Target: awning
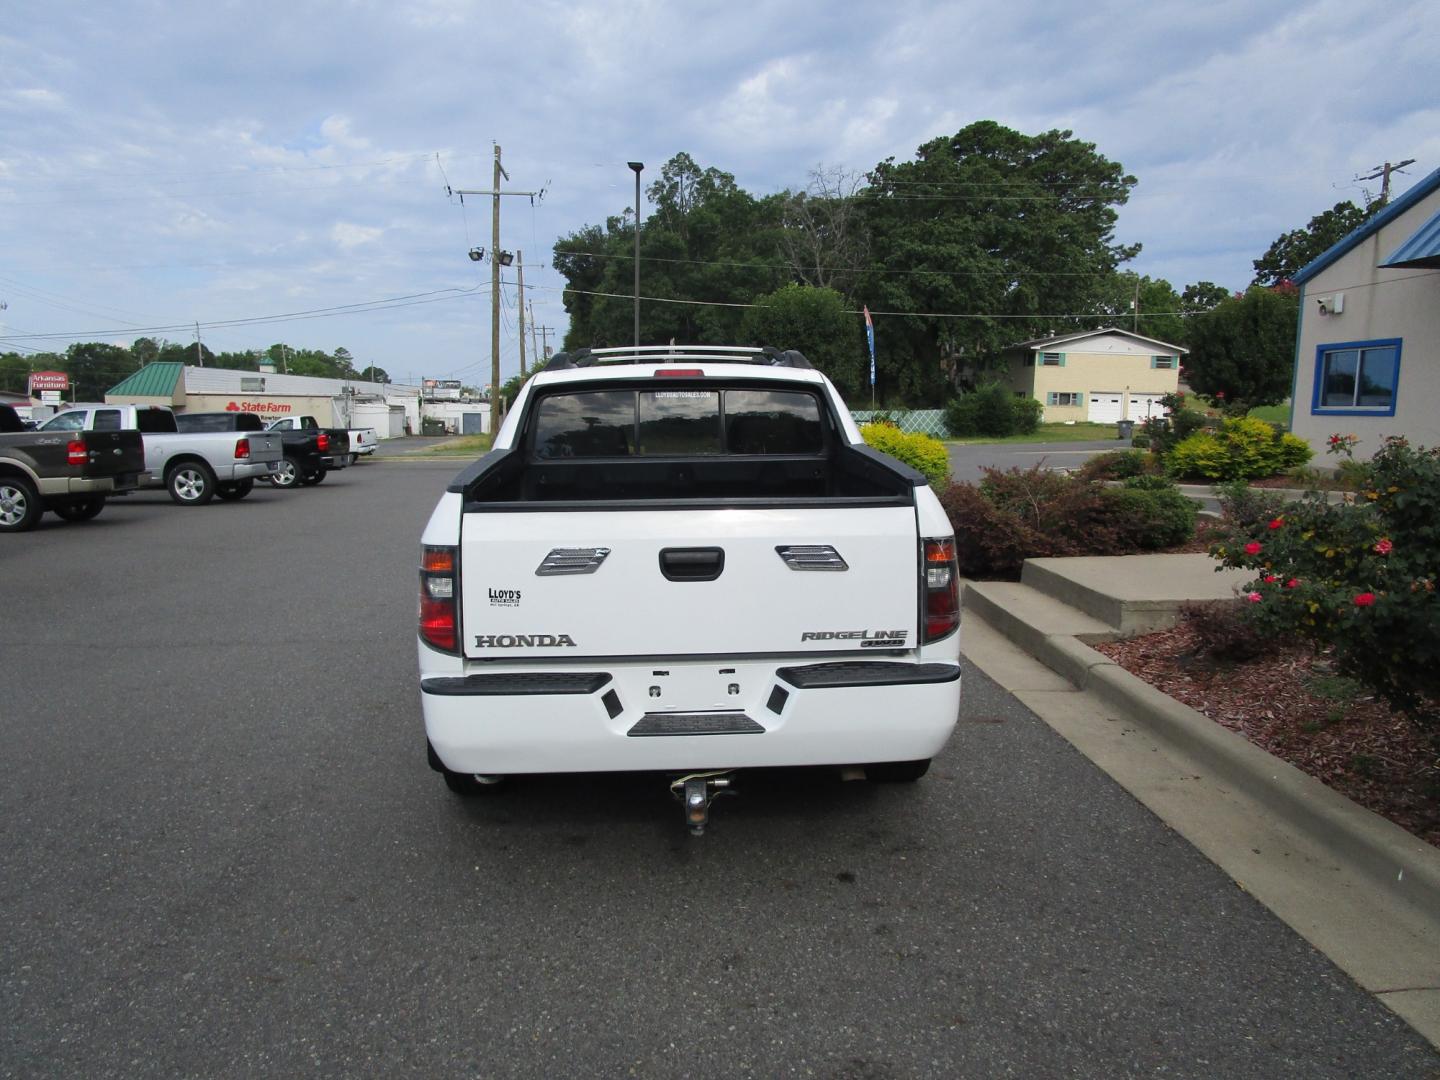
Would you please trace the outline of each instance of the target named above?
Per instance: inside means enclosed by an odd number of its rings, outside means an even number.
[[[1437,212],[1385,260],[1378,265],[1384,267],[1427,268],[1440,269],[1440,212]]]

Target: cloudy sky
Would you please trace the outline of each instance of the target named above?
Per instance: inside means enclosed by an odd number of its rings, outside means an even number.
[[[1440,5],[1431,0],[1105,2],[777,2],[414,0],[78,3],[73,0],[11,0],[0,28],[0,304],[0,350],[62,349],[73,340],[129,341],[141,334],[193,342],[195,323],[209,348],[343,347],[401,380],[423,376],[489,381],[489,268],[465,258],[471,245],[490,245],[490,200],[447,197],[446,188],[489,188],[493,145],[501,144],[511,190],[546,193],[504,199],[501,247],[522,250],[537,321],[563,335],[562,279],[546,265],[554,239],[633,204],[632,159],[654,169],[681,149],[758,195],[804,186],[816,165],[862,170],[983,118],[1029,133],[1068,128],[1139,179],[1116,236],[1144,246],[1131,268],[1182,286],[1202,279],[1241,289],[1272,239],[1340,201],[1378,194],[1379,181],[1355,182],[1382,162],[1417,159],[1393,184],[1392,196],[1440,166]],[[518,369],[513,286],[504,288],[503,374]]]

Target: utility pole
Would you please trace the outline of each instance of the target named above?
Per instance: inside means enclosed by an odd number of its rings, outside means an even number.
[[[498,431],[500,419],[499,395],[500,385],[500,264],[499,260],[500,244],[500,186],[502,175],[508,180],[501,163],[501,148],[497,143],[494,147],[492,230],[491,260],[492,264],[492,359],[490,401],[490,432],[492,439]]]
[[[1355,178],[1356,182],[1360,182],[1377,178],[1382,178],[1382,187],[1379,205],[1383,207],[1388,203],[1391,174],[1415,162],[1416,159],[1408,159],[1401,162],[1393,164],[1387,161],[1380,166],[1376,166],[1371,174],[1367,176]]]
[[[640,207],[641,176],[644,166],[642,162],[628,162],[628,167],[635,173],[635,215],[634,224],[635,234],[634,257],[634,311],[633,315],[634,329],[634,346],[638,349],[640,342]]]
[[[543,366],[544,358],[538,350],[536,342],[536,327],[533,310],[533,302],[531,302],[529,311],[530,319],[531,337],[532,355],[534,358],[534,364],[537,369]]]
[[[197,366],[203,367],[203,354],[201,344],[201,336],[198,321],[195,321],[195,336],[197,355]]]
[[[498,431],[499,421],[500,355],[500,279],[501,253],[499,236],[500,196],[505,195],[525,195],[534,200],[537,196],[543,198],[544,191],[500,191],[500,179],[511,180],[501,165],[501,148],[497,143],[494,147],[493,187],[487,191],[446,188],[448,193],[460,196],[462,200],[465,195],[491,195],[493,200],[492,217],[492,241],[490,255],[492,266],[492,354],[490,404],[490,432],[492,436]],[[475,253],[481,249],[473,249],[470,257],[476,261],[484,255]],[[509,253],[503,253],[507,266],[510,258]]]
[[[548,360],[550,355],[550,348],[548,344],[548,335],[554,332],[553,328],[543,326],[538,328],[542,336],[542,340],[543,344],[540,359],[544,360]]]
[[[518,311],[519,371],[522,381],[526,372],[525,331],[525,303],[523,273],[523,252],[517,248],[516,255],[519,300]]]

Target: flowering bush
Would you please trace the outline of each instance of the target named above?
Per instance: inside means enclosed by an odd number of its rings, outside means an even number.
[[[1125,554],[1168,547],[1194,536],[1196,507],[1163,477],[1137,477],[1116,489],[1097,482],[1035,467],[1025,470],[987,470],[979,485],[952,484],[939,496],[955,530],[960,571],[968,577],[984,579],[1018,579],[1025,558]]]
[[[1338,667],[1426,726],[1440,739],[1440,605],[1435,592],[1440,573],[1440,449],[1413,448],[1402,438],[1389,438],[1371,461],[1363,465],[1363,490],[1334,505],[1315,492],[1270,517],[1227,515],[1228,527],[1211,553],[1225,565],[1253,570],[1257,577],[1244,588],[1253,602],[1243,605],[1245,616],[1263,631],[1278,636],[1299,636],[1333,648]],[[1348,454],[1357,440],[1330,441],[1331,452]]]
[[[867,444],[876,450],[894,457],[924,474],[931,486],[937,488],[944,484],[949,474],[949,459],[946,447],[940,440],[920,433],[905,433],[892,424],[871,423],[861,426],[861,434]]]
[[[1166,472],[1175,477],[1194,477],[1216,480],[1242,479],[1274,475],[1304,464],[1312,454],[1304,440],[1280,431],[1265,421],[1244,417],[1226,418],[1217,432],[1196,432],[1170,449],[1165,458]]]

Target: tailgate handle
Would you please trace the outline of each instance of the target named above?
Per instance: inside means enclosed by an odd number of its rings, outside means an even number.
[[[718,579],[724,569],[724,549],[717,547],[673,548],[662,549],[659,555],[661,573],[670,581],[712,581]]]

